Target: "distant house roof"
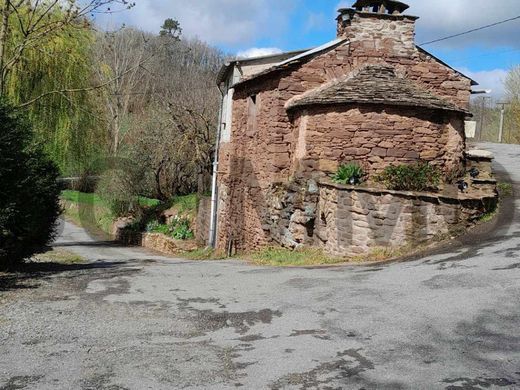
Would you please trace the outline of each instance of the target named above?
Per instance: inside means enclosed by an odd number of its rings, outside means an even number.
[[[290,58],[307,51],[307,49],[303,50],[299,50],[280,53],[273,54],[269,55],[261,56],[246,58],[237,58],[231,61],[226,62],[221,68],[217,76],[217,85],[223,82],[231,69],[236,65],[248,65],[271,60],[275,64],[288,58]]]
[[[380,104],[397,106],[418,107],[465,113],[468,111],[438,97],[414,84],[411,80],[397,76],[393,67],[384,65],[370,65],[363,68],[356,74],[345,79],[315,89],[288,101],[286,105],[287,110],[308,106],[344,104],[354,103],[359,104]]]

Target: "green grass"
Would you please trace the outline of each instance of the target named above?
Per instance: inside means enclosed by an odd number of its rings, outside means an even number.
[[[484,222],[484,223],[492,221],[497,213],[496,209],[495,211],[488,212],[481,216],[479,219],[480,222]]]
[[[249,257],[254,263],[259,265],[282,266],[298,266],[321,265],[344,263],[347,259],[334,257],[324,254],[322,250],[314,249],[291,250],[286,248],[277,248],[271,247],[252,253]]]
[[[47,252],[40,254],[34,256],[34,260],[41,262],[49,262],[63,264],[78,264],[85,263],[86,259],[72,252],[67,251],[63,249],[56,249],[56,248]]]
[[[198,208],[199,198],[197,194],[192,194],[188,195],[182,196],[177,196],[173,199],[171,203],[171,207],[174,207],[178,209],[179,213],[186,213],[195,212]]]
[[[81,203],[65,200],[63,206],[63,214],[65,218],[71,221],[78,226],[82,226],[89,231],[93,233],[101,233],[110,235],[113,222],[115,218],[108,208],[107,208],[102,205],[94,205],[91,207],[80,207]]]
[[[102,233],[110,235],[113,223],[116,218],[109,208],[107,203],[98,195],[94,193],[84,193],[70,190],[66,190],[61,192],[61,198],[64,203],[64,216],[75,224],[83,226],[88,230],[94,233]],[[139,204],[144,207],[154,207],[160,204],[160,200],[139,197]]]
[[[100,196],[94,193],[84,193],[76,191],[68,190],[64,190],[61,194],[62,199],[70,202],[86,204],[98,206],[106,206],[106,204]],[[148,207],[153,207],[159,205],[160,201],[156,199],[152,199],[144,197],[138,197],[139,203],[141,206]]]
[[[194,260],[222,260],[228,257],[222,252],[216,251],[210,248],[199,248],[192,251],[186,252],[181,255],[187,259]]]
[[[512,196],[513,194],[513,187],[511,183],[505,182],[501,182],[497,185],[500,196]]]

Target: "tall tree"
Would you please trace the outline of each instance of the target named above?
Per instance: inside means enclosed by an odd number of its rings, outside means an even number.
[[[90,23],[88,17],[96,13],[107,12],[113,12],[115,7],[129,8],[136,4],[126,0],[87,0],[82,2],[74,0],[0,0],[0,95],[4,94],[6,84],[10,74],[15,66],[21,61],[27,50],[32,48],[37,49],[46,45],[48,41],[64,33],[69,27],[80,28],[78,27],[90,28]],[[12,30],[15,25],[18,31]],[[69,85],[69,89],[74,87]]]
[[[182,30],[178,21],[171,18],[167,18],[161,27],[160,36],[170,37],[174,39],[179,40],[182,32]]]
[[[149,48],[151,37],[141,31],[125,28],[114,32],[109,32],[98,35],[96,45],[96,59],[95,70],[97,78],[96,82],[106,86],[100,92],[106,115],[110,155],[117,155],[122,141],[128,131],[130,115],[141,113],[150,95],[150,74],[145,65],[154,55]]]

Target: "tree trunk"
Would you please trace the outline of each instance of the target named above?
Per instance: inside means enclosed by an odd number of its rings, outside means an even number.
[[[5,90],[6,81],[7,73],[4,69],[8,37],[9,35],[9,19],[11,11],[10,5],[10,0],[5,0],[4,6],[1,10],[0,41],[0,96],[4,94]]]

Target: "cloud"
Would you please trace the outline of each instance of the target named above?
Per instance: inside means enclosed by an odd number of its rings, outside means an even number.
[[[258,38],[265,38],[274,37],[285,32],[289,25],[290,15],[296,4],[300,0],[247,0],[198,0],[194,1],[178,0],[136,0],[136,6],[128,12],[113,15],[108,19],[114,24],[125,22],[129,25],[136,26],[149,32],[158,32],[165,18],[173,18],[179,21],[183,30],[183,35],[189,37],[197,37],[211,44],[219,45],[238,46],[245,44],[250,44]],[[106,22],[106,17],[98,20],[102,28]]]
[[[281,49],[272,47],[268,47],[270,48],[251,48],[247,50],[238,52],[237,54],[237,58],[249,58],[266,56],[274,54],[278,54],[283,52]]]
[[[417,42],[421,43],[456,34],[472,29],[487,25],[520,15],[520,0],[496,0],[492,1],[486,0],[438,0],[434,1],[416,0],[404,0],[410,7],[405,13],[421,17],[417,22]],[[517,38],[520,27],[520,19],[491,28],[456,38],[437,43],[427,47],[461,48],[470,45],[497,46],[509,46],[520,47],[520,42]],[[334,9],[351,7],[354,1],[341,0]]]
[[[417,43],[421,43],[459,33],[520,15],[520,2],[516,0],[496,0],[491,2],[487,0],[438,0],[434,2],[419,0],[407,0],[411,8],[405,13],[421,17],[417,22]],[[472,33],[461,37],[451,39],[435,44],[435,47],[457,48],[469,45],[480,45],[493,47],[500,46],[507,46],[520,47],[520,41],[517,37],[520,26],[520,20],[516,20],[491,28]]]
[[[305,25],[305,29],[306,31],[317,30],[322,30],[328,27],[328,24],[332,22],[331,21],[324,13],[320,12],[321,13],[310,12],[307,16],[307,20]]]
[[[459,70],[466,75],[470,77],[480,84],[475,89],[492,89],[491,95],[496,98],[502,98],[505,93],[504,81],[508,73],[508,70],[502,69],[496,69],[488,71],[479,71],[475,72],[465,68],[460,68]]]

